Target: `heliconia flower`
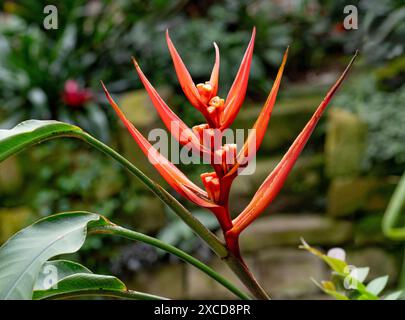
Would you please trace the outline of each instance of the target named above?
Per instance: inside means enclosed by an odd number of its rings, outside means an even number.
[[[209,129],[209,125],[207,124],[199,124],[201,125],[197,125],[193,127],[192,128],[193,132],[197,135],[200,140],[201,145],[203,142],[204,134],[205,130],[207,130]]]
[[[322,114],[335,93],[343,81],[358,54],[356,53],[340,77],[329,91],[309,121],[298,136],[275,169],[270,174],[259,188],[248,205],[238,217],[233,220],[233,228],[226,234],[231,238],[235,238],[251,223],[255,220],[272,201],[281,189],[288,175],[312,133]]]
[[[101,82],[103,89],[110,104],[133,137],[141,149],[148,158],[151,163],[168,183],[172,187],[180,194],[197,205],[211,210],[215,214],[223,229],[228,230],[232,226],[230,217],[228,212],[211,200],[211,198],[206,191],[203,190],[186,177],[178,168],[154,148],[125,116],[111,96],[103,83]]]
[[[207,149],[202,145],[200,143],[199,137],[196,136],[191,128],[190,128],[174,113],[164,101],[145,76],[134,57],[132,58],[135,68],[152,102],[159,114],[162,120],[168,129],[174,136],[179,143],[183,145],[187,144],[191,146],[193,149],[202,153],[210,154],[210,150]]]
[[[271,90],[253,128],[238,154],[236,144],[221,144],[224,132],[232,123],[237,115],[245,98],[253,52],[256,31],[254,27],[251,38],[232,86],[225,100],[217,96],[218,90],[219,68],[220,59],[218,46],[214,43],[216,57],[209,81],[195,85],[189,73],[166,31],[166,38],[177,76],[184,93],[192,105],[203,114],[207,122],[190,128],[170,109],[150,83],[135,60],[133,59],[136,70],[153,104],[169,131],[182,145],[190,146],[206,159],[208,158],[214,171],[201,174],[201,179],[205,189],[203,190],[186,177],[179,169],[156,150],[141,134],[125,116],[114,101],[103,84],[103,88],[111,105],[142,150],[162,176],[178,193],[199,206],[209,209],[215,214],[223,232],[227,248],[235,257],[240,258],[239,244],[238,240],[240,233],[258,217],[277,195],[325,109],[347,74],[357,55],[356,53],[343,73],[329,91],[313,115],[274,170],[267,177],[245,209],[232,221],[229,209],[229,195],[232,183],[257,152],[263,140],[275,104],[287,58],[289,49],[286,50]]]
[[[256,30],[253,28],[252,36],[241,63],[240,67],[223,106],[219,107],[211,104],[212,98],[216,97],[218,89],[219,67],[219,51],[218,46],[214,43],[216,54],[216,60],[211,75],[210,81],[203,84],[195,85],[188,71],[170,38],[168,31],[166,31],[166,38],[168,46],[179,81],[184,93],[192,105],[198,109],[204,116],[211,127],[224,129],[228,128],[235,118],[244,100],[246,93],[254,45]]]
[[[210,99],[212,92],[212,86],[209,81],[206,82],[197,84],[196,87],[200,95],[200,98],[204,105],[207,105]]]
[[[209,173],[205,173],[201,174],[201,178],[209,197],[213,202],[217,202],[219,201],[220,191],[220,182],[218,177],[216,173],[215,172],[211,172]]]
[[[223,113],[224,107],[224,99],[222,99],[217,96],[216,96],[211,99],[208,103],[207,111],[210,118],[213,123],[215,128],[216,128],[220,127],[221,119]]]
[[[218,129],[216,129],[210,128],[208,124],[203,124],[195,126],[192,129],[195,133],[200,139],[200,143],[204,145],[204,147],[208,149],[213,151],[216,150],[221,147],[221,142],[222,132]]]
[[[226,144],[214,152],[214,163],[220,165],[223,173],[222,175],[224,175],[235,165],[236,161],[237,145],[235,144]]]
[[[240,67],[226,99],[221,125],[221,130],[228,128],[235,118],[238,113],[243,102],[246,94],[247,87],[250,70],[251,62],[253,53],[256,30],[257,29],[253,28],[252,36],[241,63]]]
[[[62,95],[63,102],[67,105],[74,107],[78,107],[82,106],[91,99],[92,99],[93,96],[90,90],[86,89],[80,87],[78,82],[74,80],[70,80],[66,81]]]

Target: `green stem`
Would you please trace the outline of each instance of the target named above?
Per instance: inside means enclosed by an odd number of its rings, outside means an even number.
[[[383,233],[389,238],[396,240],[405,240],[405,227],[394,227],[399,219],[399,217],[404,202],[405,196],[405,172],[404,172],[391,198],[386,210],[384,214],[382,225]]]
[[[79,138],[101,151],[105,153],[114,159],[138,178],[153,192],[157,195],[158,198],[172,209],[196,234],[203,239],[220,258],[226,257],[228,254],[226,248],[220,240],[173,197],[166,190],[149,178],[141,171],[129,161],[111,148],[85,132],[79,134]]]
[[[257,299],[264,300],[270,300],[269,296],[266,292],[260,285],[251,272],[248,267],[242,259],[235,256],[231,254],[226,258],[224,260],[230,268],[238,277],[242,282]]]
[[[97,226],[89,228],[89,233],[105,234],[109,234],[116,235],[132,240],[140,241],[151,245],[157,247],[178,257],[188,263],[194,266],[203,272],[222,285],[230,291],[240,298],[245,300],[250,299],[248,296],[226,279],[209,267],[197,259],[188,254],[181,250],[173,246],[163,242],[155,238],[148,236],[144,234],[129,230],[119,226],[113,225],[107,225],[103,226]]]
[[[50,300],[69,299],[82,297],[95,296],[104,296],[114,298],[121,298],[133,300],[168,300],[167,298],[159,296],[144,293],[131,290],[124,291],[110,290],[82,290],[78,291],[57,294],[50,297],[45,298],[44,300]]]

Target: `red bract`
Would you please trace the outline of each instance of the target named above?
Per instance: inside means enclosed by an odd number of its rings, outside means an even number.
[[[210,80],[202,84],[195,85],[190,75],[173,44],[167,30],[166,37],[169,49],[179,81],[184,93],[192,105],[198,109],[208,121],[191,129],[169,108],[147,79],[134,59],[134,64],[139,76],[163,122],[180,144],[185,145],[198,151],[200,155],[209,160],[214,171],[203,173],[201,177],[205,191],[188,179],[179,169],[156,150],[126,118],[103,85],[108,100],[145,154],[166,181],[180,194],[197,205],[209,209],[216,215],[223,232],[227,247],[235,256],[240,257],[238,241],[240,233],[254,221],[273,200],[281,189],[288,175],[325,109],[347,74],[357,54],[353,58],[341,76],[329,91],[307,124],[277,166],[264,181],[246,208],[232,222],[229,210],[229,194],[232,183],[238,175],[249,163],[258,150],[264,137],[276,99],[287,58],[288,52],[287,48],[272,88],[253,128],[240,151],[238,152],[235,144],[224,144],[218,143],[221,139],[223,132],[234,120],[244,100],[245,96],[253,51],[255,35],[255,28],[233,84],[225,101],[217,96],[219,72],[219,49],[214,42],[216,57]]]
[[[198,152],[211,153],[204,146],[200,144],[200,139],[194,134],[193,130],[188,127],[168,106],[163,100],[147,79],[143,73],[135,59],[133,57],[133,62],[137,72],[141,80],[147,91],[152,102],[159,114],[163,122],[179,143],[183,145],[187,144],[191,145],[194,149],[200,151]]]

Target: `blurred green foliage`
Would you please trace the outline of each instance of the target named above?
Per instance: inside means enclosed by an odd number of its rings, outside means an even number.
[[[47,1],[27,1],[15,2],[7,1],[3,3],[3,8],[6,12],[1,16],[0,39],[0,111],[2,115],[2,127],[10,127],[23,120],[31,118],[44,119],[57,119],[77,124],[105,140],[108,138],[108,131],[109,123],[104,111],[97,105],[98,97],[83,106],[73,107],[66,104],[61,100],[65,82],[70,79],[75,79],[81,86],[94,88],[98,85],[98,81],[111,71],[105,71],[106,66],[112,62],[112,58],[103,54],[107,48],[113,46],[115,33],[110,31],[120,26],[110,18],[108,11],[99,13],[84,5],[86,1],[79,1],[57,2],[59,28],[55,30],[45,30],[42,25],[44,16],[43,9]]]
[[[404,54],[405,46],[404,38],[405,26],[405,8],[402,0],[363,0],[358,2],[359,22],[359,28],[357,32],[352,32],[349,39],[345,45],[347,49],[352,50],[355,48],[359,48],[368,61],[374,64],[379,64],[383,63],[387,60],[391,60]]]
[[[403,128],[405,127],[405,110],[404,106],[405,94],[405,87],[403,86],[397,90],[392,92],[387,92],[379,91],[375,80],[372,75],[368,75],[359,76],[352,80],[352,85],[338,96],[335,101],[335,105],[349,110],[357,114],[368,126],[367,144],[366,153],[364,157],[364,169],[372,174],[401,174],[405,164],[405,132]]]

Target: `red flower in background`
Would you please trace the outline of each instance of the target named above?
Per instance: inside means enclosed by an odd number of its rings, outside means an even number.
[[[339,34],[343,33],[347,31],[345,28],[343,23],[341,22],[339,22],[335,24],[333,28],[333,31]]]
[[[93,95],[89,89],[81,88],[76,80],[67,80],[64,86],[64,90],[62,96],[63,102],[67,105],[73,107],[81,107],[87,102],[92,99]]]
[[[313,115],[284,156],[276,168],[272,171],[259,188],[249,204],[233,221],[229,211],[229,193],[233,181],[248,163],[258,150],[264,137],[276,99],[288,53],[288,47],[285,53],[280,67],[272,88],[253,128],[253,133],[249,135],[243,147],[238,152],[234,144],[217,145],[213,144],[206,145],[203,137],[214,138],[219,135],[232,124],[240,109],[245,97],[253,52],[255,36],[255,28],[237,74],[226,99],[217,97],[220,59],[218,46],[214,43],[216,56],[214,66],[209,81],[195,85],[187,69],[174,46],[167,31],[166,39],[178,79],[185,95],[193,106],[202,113],[207,122],[197,126],[190,128],[177,116],[163,100],[144,75],[137,62],[133,59],[135,68],[153,103],[164,123],[179,143],[190,147],[198,151],[200,155],[209,159],[214,171],[203,173],[201,177],[205,190],[193,183],[172,163],[157,151],[142,135],[125,116],[114,101],[103,84],[103,88],[110,103],[116,112],[145,154],[166,181],[180,194],[197,205],[211,210],[218,219],[223,232],[227,247],[236,257],[240,257],[238,241],[240,233],[256,219],[273,200],[280,190],[326,107],[344,79],[356,56],[356,54],[341,76],[330,90]]]

